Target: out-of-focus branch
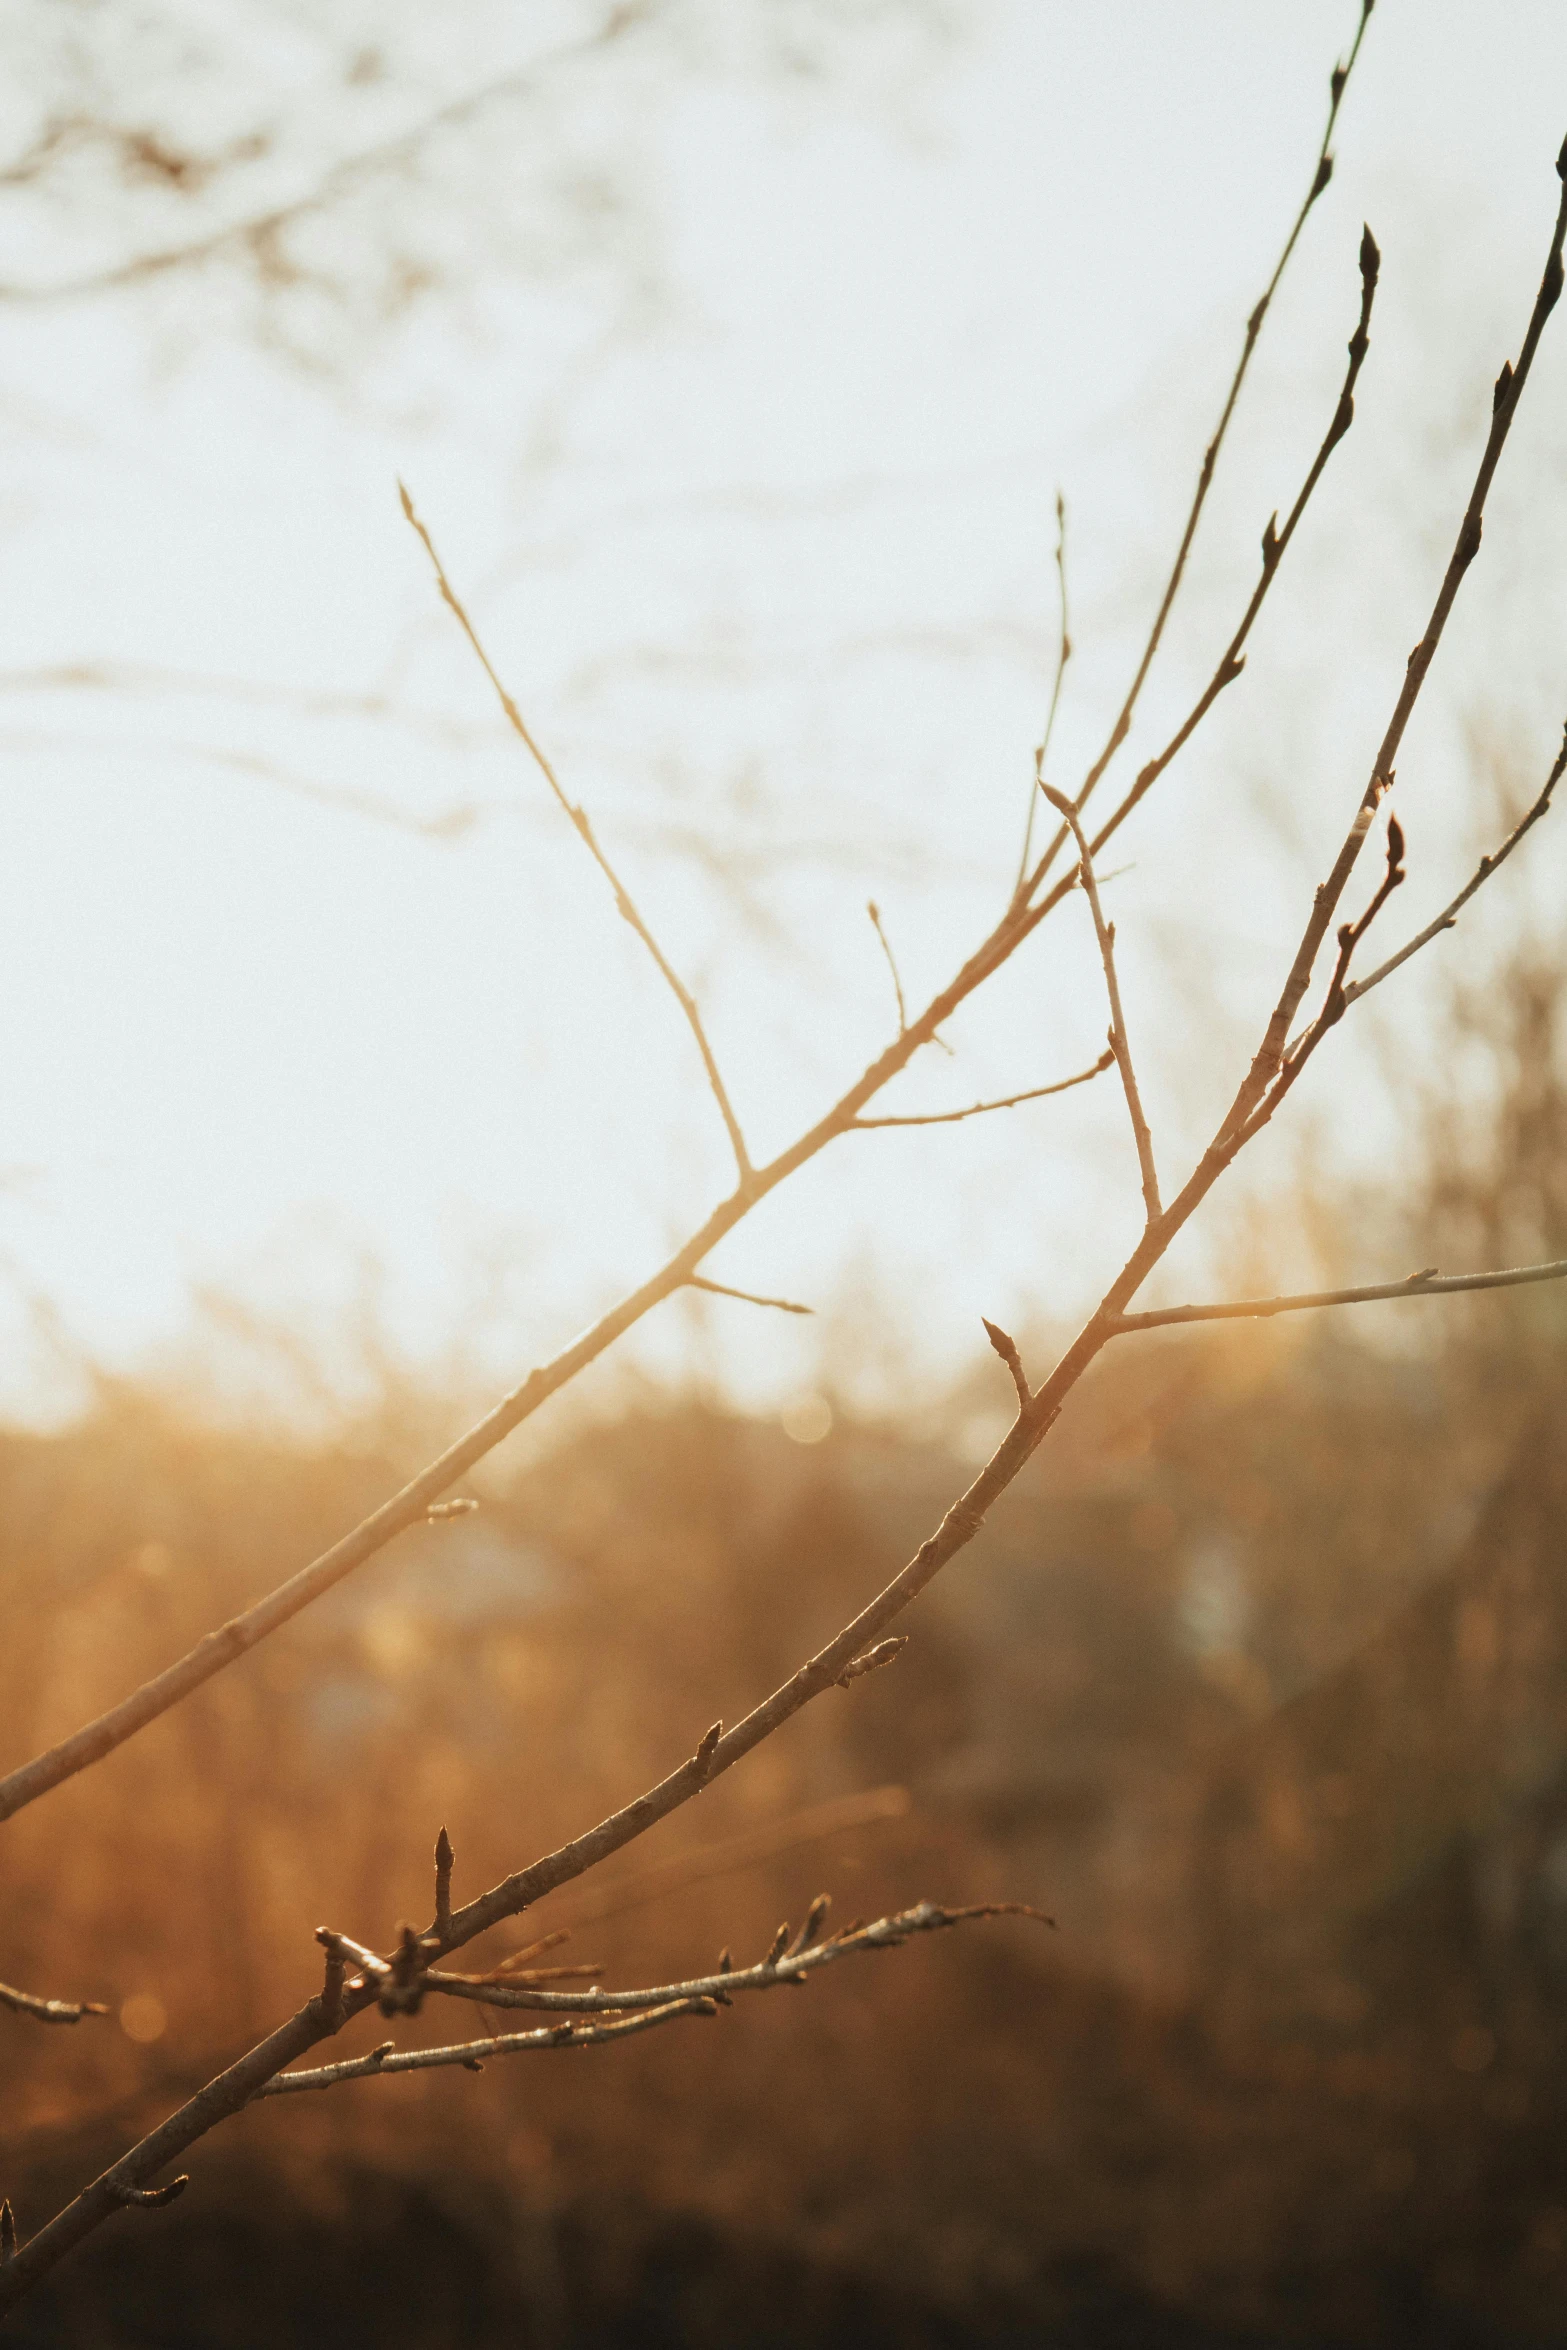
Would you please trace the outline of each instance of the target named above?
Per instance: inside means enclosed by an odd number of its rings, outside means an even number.
[[[1056,500],[1057,536],[1055,559],[1058,580],[1060,621],[1057,657],[1043,735],[1034,755],[1034,785],[1044,782],[1066,667],[1071,655],[1066,559],[1066,513],[1063,494],[1058,488]],[[1020,861],[1014,889],[1014,902],[1026,893],[1034,825],[1038,802],[1036,790],[1031,789]]]
[[[754,1174],[740,1127],[696,1002],[673,968],[596,837],[586,811],[567,796],[554,769],[498,675],[464,605],[454,589],[428,529],[418,515],[406,486],[398,483],[404,514],[425,548],[443,598],[459,624],[498,699],[508,723],[523,744],[612,890],[618,912],[640,939],[675,998],[691,1030],[732,1148],[741,1187],[748,1185]]]
[[[47,2024],[75,2024],[87,2016],[101,2016],[110,2013],[108,2006],[92,2001],[72,2002],[30,1994],[0,1983],[0,2007]]]
[[[879,907],[873,899],[867,902],[867,913],[874,928],[890,973],[896,1000],[900,1035],[906,1033],[908,1025],[906,1001],[900,974],[894,953],[885,929]]]
[[[747,1869],[778,1855],[843,1833],[905,1818],[911,1805],[907,1788],[889,1785],[832,1799],[761,1827],[651,1863],[600,1884],[597,1890],[567,1896],[570,1931],[607,1921],[687,1888]],[[536,1943],[501,1962],[503,1969],[524,1963],[544,1947]]]
[[[63,281],[40,284],[0,281],[0,302],[51,304],[89,297],[200,267],[244,250],[260,258],[276,253],[280,237],[299,222],[321,213],[364,182],[412,162],[429,140],[443,131],[463,128],[492,107],[520,96],[541,80],[599,51],[636,29],[653,13],[654,0],[617,0],[594,30],[503,76],[491,79],[432,110],[407,129],[337,160],[311,187],[294,198],[220,225],[200,236],[132,256],[122,262]]]
[[[1285,1313],[1356,1304],[1500,1289],[1567,1278],[1566,1259],[1536,1265],[1451,1276],[1427,1269],[1398,1282],[1224,1303],[1181,1306],[1120,1315],[1115,1321],[1112,1335],[1213,1320],[1266,1318]]]
[[[778,1310],[797,1316],[813,1316],[815,1309],[809,1305],[782,1298],[763,1295],[712,1280],[702,1276],[692,1275],[686,1284],[689,1288],[766,1308]]]
[[[1137,1084],[1120,995],[1114,952],[1115,932],[1104,916],[1090,849],[1076,810],[1066,795],[1043,783],[1040,788],[1060,814],[1074,837],[1080,856],[1079,872],[1089,904],[1104,971],[1111,1018],[1109,1046],[1120,1072],[1134,1136],[1148,1223],[1152,1225],[1162,1213],[1151,1136]]]

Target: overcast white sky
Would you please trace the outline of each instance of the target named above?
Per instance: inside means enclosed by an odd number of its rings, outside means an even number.
[[[988,925],[1012,877],[1055,631],[1051,500],[1067,492],[1076,643],[1054,768],[1075,783],[1115,709],[1250,309],[1305,185],[1353,0],[954,6],[948,38],[853,47],[824,78],[782,83],[623,45],[564,71],[554,96],[576,157],[629,168],[633,206],[604,251],[562,236],[546,276],[506,267],[479,214],[449,232],[468,284],[314,373],[254,340],[221,269],[75,301],[0,307],[0,827],[1,1236],[16,1290],[7,1405],[29,1406],[25,1298],[43,1296],[102,1358],[126,1362],[183,1327],[198,1284],[329,1320],[366,1252],[384,1265],[393,1326],[417,1349],[477,1335],[506,1375],[555,1346],[701,1218],[725,1180],[724,1145],[683,1027],[541,784],[507,742],[396,509],[405,474],[504,673],[706,1008],[757,1156],[789,1140],[889,1036],[890,988],[863,905],[881,902],[911,994],[928,993]],[[1357,419],[1263,625],[1247,677],[1149,809],[1115,887],[1132,1026],[1171,1177],[1243,1063],[1324,850],[1352,807],[1434,585],[1497,366],[1516,346],[1547,244],[1567,115],[1567,12],[1547,1],[1379,0],[1338,136],[1338,165],[1272,320],[1137,758],[1211,663],[1250,587],[1266,513],[1286,506],[1330,412],[1354,311],[1361,218],[1382,240],[1385,279]],[[827,1302],[882,1292],[898,1300],[894,1346],[934,1363],[968,1347],[979,1316],[1072,1310],[1118,1261],[1138,1207],[1121,1101],[1106,1086],[945,1132],[851,1138],[769,1205],[711,1264],[716,1277]],[[1543,765],[1567,708],[1567,327],[1559,317],[1530,393],[1440,691],[1407,745],[1399,802],[1415,844],[1411,921],[1451,887],[1475,838],[1460,715],[1473,711]],[[900,1083],[896,1107],[947,1105],[1063,1075],[1098,1050],[1105,1012],[1081,907],[1069,904],[1018,968]],[[723,1306],[665,1313],[651,1360],[697,1360],[755,1398],[811,1378],[813,1333]],[[114,217],[51,215],[0,190],[0,282],[41,284],[114,247]],[[1372,1056],[1348,1045],[1339,1078],[1300,1104],[1347,1160],[1389,1147]],[[445,89],[522,59],[571,9],[477,14]],[[1560,906],[1561,854],[1543,841],[1532,901]],[[1424,994],[1411,985],[1393,1016],[1417,1053]],[[113,690],[32,676],[97,663]],[[1198,1240],[1184,1277],[1223,1278]]]

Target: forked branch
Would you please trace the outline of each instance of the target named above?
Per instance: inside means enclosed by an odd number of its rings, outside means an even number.
[[[1555,789],[1567,767],[1567,727],[1564,727],[1563,740],[1540,793],[1498,849],[1482,857],[1473,875],[1437,917],[1403,947],[1366,976],[1343,987],[1343,1000],[1346,1008],[1373,989],[1440,935],[1455,927],[1462,910],[1508,858],[1532,828],[1550,809]]]
[[[1007,1097],[977,1102],[956,1110],[903,1115],[859,1116],[852,1121],[853,1131],[863,1131],[931,1126],[953,1123],[1057,1095],[1091,1081],[1112,1066],[1116,1057],[1113,1049],[1107,1049],[1093,1064],[1069,1077]]]

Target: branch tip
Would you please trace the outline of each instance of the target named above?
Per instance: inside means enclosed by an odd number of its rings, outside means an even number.
[[[159,2188],[140,2189],[111,2180],[105,2182],[106,2191],[112,2201],[126,2208],[145,2209],[162,2208],[177,2200],[189,2184],[188,2174],[180,2174]]]
[[[435,1923],[437,1934],[444,1940],[451,1927],[451,1884],[455,1855],[445,1824],[439,1830],[434,1853],[435,1877]]]
[[[982,1317],[982,1325],[992,1348],[1008,1368],[1013,1380],[1021,1408],[1026,1409],[1032,1400],[1030,1389],[1017,1345],[1008,1333],[987,1318]],[[1106,1063],[1113,1058],[1113,1051],[1105,1056]]]

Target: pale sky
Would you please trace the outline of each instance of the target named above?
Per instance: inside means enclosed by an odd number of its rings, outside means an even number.
[[[1124,688],[1250,310],[1305,186],[1352,3],[1104,0],[1097,7],[955,5],[950,39],[864,53],[797,87],[618,50],[580,68],[566,98],[577,156],[635,133],[637,215],[611,252],[510,273],[479,229],[451,247],[473,282],[325,371],[292,365],[251,338],[220,271],[65,303],[5,306],[1,339],[0,1088],[12,1410],[43,1394],[25,1303],[40,1296],[101,1360],[129,1364],[180,1332],[203,1285],[325,1329],[374,1258],[395,1332],[416,1352],[472,1342],[508,1380],[559,1344],[701,1219],[725,1181],[725,1146],[684,1027],[538,777],[508,740],[396,506],[405,475],[507,681],[703,1003],[757,1157],[789,1141],[888,1039],[894,1007],[864,901],[879,900],[912,997],[928,995],[990,924],[1011,883],[1054,649],[1053,496],[1067,494],[1075,653],[1051,768],[1075,785]],[[1380,237],[1385,270],[1358,414],[1261,626],[1248,673],[1129,834],[1116,895],[1130,1021],[1171,1182],[1250,1053],[1324,857],[1353,806],[1451,538],[1497,365],[1516,348],[1548,242],[1567,107],[1567,12],[1544,1],[1379,0],[1337,138],[1338,163],[1269,325],[1159,684],[1127,759],[1145,757],[1212,663],[1250,588],[1268,510],[1287,506],[1330,413],[1355,308],[1361,219]],[[985,1314],[1020,1321],[1087,1303],[1134,1235],[1137,1173],[1114,1083],[942,1132],[846,1139],[712,1260],[715,1277],[833,1305],[827,1344],[875,1360],[851,1301],[883,1295],[892,1366],[955,1360]],[[1567,707],[1567,321],[1558,316],[1539,363],[1429,715],[1410,733],[1398,801],[1414,842],[1409,928],[1450,892],[1479,839],[1462,718],[1476,714],[1543,770]],[[946,1106],[1051,1080],[1094,1058],[1106,1016],[1084,908],[1073,902],[886,1106]],[[642,1359],[701,1365],[753,1400],[780,1399],[814,1377],[820,1331],[721,1306],[665,1310]],[[1398,1149],[1378,1107],[1378,1058],[1353,1041],[1301,1111],[1346,1165]],[[68,275],[79,246],[0,190],[0,281]],[[1517,904],[1561,905],[1562,853],[1545,837]],[[495,70],[528,53],[529,11],[488,13]],[[1228,1274],[1200,1236],[1168,1276],[1171,1295]],[[1385,1017],[1415,1054],[1429,991],[1413,981]],[[84,663],[109,683],[67,688],[56,673]]]

